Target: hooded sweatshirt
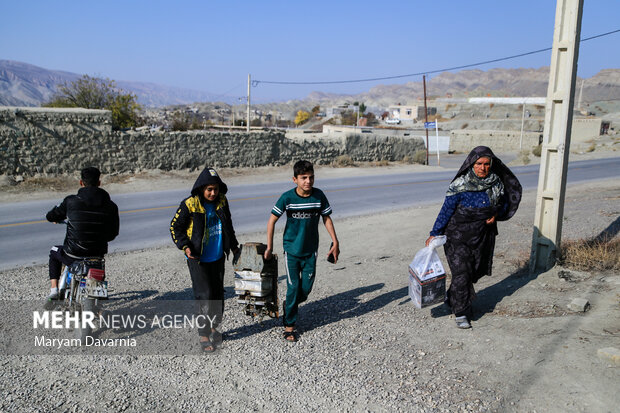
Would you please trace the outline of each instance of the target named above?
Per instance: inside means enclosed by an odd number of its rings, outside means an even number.
[[[46,216],[47,221],[59,223],[66,220],[67,224],[66,235],[63,246],[64,251],[71,256],[78,257],[100,257],[108,252],[108,242],[113,240],[119,234],[119,217],[117,205],[111,201],[109,194],[101,188],[93,186],[87,186],[79,189],[77,194],[68,196],[58,205],[51,209]]]
[[[170,230],[173,241],[181,251],[189,247],[193,256],[200,257],[203,252],[204,239],[206,232],[206,216],[203,204],[205,200],[203,196],[204,187],[211,184],[219,184],[219,194],[215,201],[215,211],[222,224],[222,232],[223,250],[227,256],[231,249],[236,249],[238,244],[232,222],[228,201],[226,197],[227,187],[213,168],[207,167],[201,172],[192,188],[190,196],[182,201],[173,218],[170,225]]]

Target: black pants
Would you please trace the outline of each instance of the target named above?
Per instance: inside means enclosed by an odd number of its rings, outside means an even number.
[[[49,278],[58,280],[60,277],[63,263],[66,267],[67,266],[73,263],[76,259],[69,256],[65,253],[62,246],[53,246],[50,251],[49,258]]]
[[[205,319],[200,319],[198,332],[200,336],[208,336],[211,332],[211,328],[215,328],[221,323],[224,309],[224,256],[217,261],[206,263],[193,259],[188,259],[187,261],[192,283],[192,287],[195,299],[197,303],[197,312],[199,316],[204,315]]]

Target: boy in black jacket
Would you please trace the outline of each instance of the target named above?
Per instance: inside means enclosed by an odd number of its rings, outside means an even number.
[[[81,170],[80,188],[77,194],[68,196],[58,205],[51,209],[46,215],[47,220],[54,223],[60,223],[66,220],[67,228],[63,245],[52,246],[49,257],[49,275],[51,283],[51,290],[48,300],[54,300],[59,298],[58,283],[61,273],[62,265],[69,265],[77,259],[85,257],[102,257],[108,252],[108,242],[112,241],[119,233],[119,217],[117,205],[111,201],[109,194],[104,190],[100,188],[100,171],[94,167],[88,167]]]
[[[174,242],[185,254],[192,282],[193,293],[197,301],[199,314],[206,317],[198,331],[203,352],[213,352],[222,339],[222,334],[215,328],[221,323],[224,307],[224,261],[232,249],[235,254],[238,250],[238,244],[232,222],[228,201],[226,197],[227,187],[214,169],[208,167],[203,170],[197,179],[191,191],[191,196],[182,201],[170,224],[170,231]]]

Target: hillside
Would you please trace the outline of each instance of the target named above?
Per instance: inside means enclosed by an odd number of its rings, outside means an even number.
[[[49,100],[55,92],[58,85],[75,80],[81,76],[80,74],[46,69],[25,63],[7,60],[0,60],[0,105],[9,106],[37,106]],[[204,101],[223,100],[221,96],[200,91],[180,88],[144,82],[133,82],[114,80],[119,88],[135,94],[142,105],[149,107],[155,107]]]
[[[547,92],[549,70],[548,66],[535,69],[492,69],[484,71],[478,69],[461,71],[456,73],[446,72],[438,75],[427,80],[427,96],[432,97],[444,97],[449,94],[454,97],[501,96],[545,96]],[[423,81],[416,81],[403,84],[375,86],[367,92],[348,97],[340,95],[321,93],[317,92],[310,95],[307,99],[327,104],[333,102],[341,102],[346,99],[364,102],[367,106],[386,107],[397,103],[408,104],[413,104],[423,98]],[[620,69],[604,69],[591,78],[577,78],[577,98],[583,81],[583,94],[582,98],[584,102],[592,102],[620,98]]]

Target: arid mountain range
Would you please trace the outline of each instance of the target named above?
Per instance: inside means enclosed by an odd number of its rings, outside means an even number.
[[[548,66],[535,69],[521,68],[517,69],[465,70],[455,73],[445,72],[427,80],[427,96],[440,97],[451,96],[455,97],[504,96],[546,96],[547,91],[549,71]],[[353,96],[355,100],[362,101],[369,106],[381,106],[392,105],[399,102],[411,104],[423,98],[423,85],[421,81],[395,85],[382,85],[371,88],[368,92]],[[586,79],[578,78],[576,94],[577,100],[583,81],[583,93],[582,98],[584,102],[589,102],[620,98],[620,69],[604,69],[594,76]],[[315,92],[308,98],[317,101],[330,100],[343,97]]]
[[[9,106],[38,106],[52,98],[58,85],[72,82],[83,75],[61,71],[50,70],[25,63],[0,59],[0,105]],[[137,96],[140,103],[148,107],[153,107],[215,100],[220,99],[217,95],[199,91],[161,85],[152,83],[119,81],[112,79],[120,89],[133,93]]]
[[[536,69],[521,68],[515,69],[466,70],[454,73],[445,72],[427,80],[427,92],[429,96],[437,97],[512,96],[545,96],[547,91],[548,75],[548,66]],[[11,106],[38,106],[52,97],[58,85],[75,80],[82,75],[68,72],[50,70],[25,63],[0,59],[0,105]],[[273,105],[296,106],[307,106],[315,102],[324,106],[341,104],[345,101],[356,101],[363,102],[369,107],[386,107],[397,103],[413,104],[423,98],[423,86],[421,81],[400,84],[374,86],[367,92],[352,96],[313,92],[305,99],[299,101],[279,102]],[[159,85],[154,83],[115,81],[118,87],[137,95],[139,102],[148,107],[155,107],[202,102],[222,101],[230,104],[221,96],[199,91]],[[584,79],[578,78],[577,85],[576,100],[581,93],[583,102],[590,102],[620,99],[620,69],[604,69],[592,77]],[[263,107],[272,105],[263,103]]]

